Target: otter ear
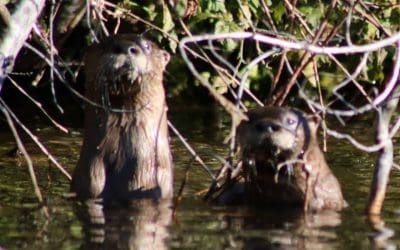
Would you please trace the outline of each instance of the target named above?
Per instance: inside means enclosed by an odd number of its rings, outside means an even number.
[[[320,116],[319,116],[315,114],[307,116],[307,118],[306,118],[310,128],[311,132],[316,132],[321,122],[321,120]]]
[[[161,51],[162,57],[162,58],[164,66],[165,66],[169,63],[170,59],[170,55],[167,51],[163,50]]]

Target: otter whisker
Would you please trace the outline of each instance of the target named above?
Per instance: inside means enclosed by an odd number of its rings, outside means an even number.
[[[101,96],[101,102],[103,107],[110,107],[110,103],[109,96],[108,87],[107,83],[106,83],[102,85]]]

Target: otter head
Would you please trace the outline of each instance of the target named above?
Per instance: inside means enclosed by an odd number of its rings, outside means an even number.
[[[259,164],[277,165],[286,161],[296,160],[308,148],[311,138],[311,134],[309,121],[300,112],[296,110],[278,107],[265,107],[252,110],[247,113],[249,120],[241,123],[237,128],[238,142],[238,146],[241,152],[242,157],[254,160]]]
[[[118,35],[107,38],[99,44],[92,45],[88,50],[85,59],[85,71],[87,79],[87,84],[86,88],[91,92],[87,95],[98,101],[104,105],[109,107],[112,102],[114,105],[113,99],[117,101],[125,98],[134,99],[137,94],[144,89],[155,86],[146,86],[146,84],[162,83],[162,75],[169,60],[170,56],[167,52],[158,48],[154,43],[138,35]]]

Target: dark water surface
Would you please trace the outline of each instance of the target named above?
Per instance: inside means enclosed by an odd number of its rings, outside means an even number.
[[[134,203],[130,208],[104,209],[95,204],[81,205],[64,197],[69,188],[69,182],[48,160],[28,138],[23,139],[32,158],[37,176],[50,213],[50,218],[46,219],[38,208],[27,167],[22,157],[11,157],[6,155],[17,145],[6,127],[1,127],[0,134],[0,247],[7,249],[370,249],[380,246],[384,248],[393,249],[400,244],[400,215],[398,211],[400,207],[400,174],[398,170],[393,170],[383,213],[381,219],[385,222],[386,230],[394,235],[387,240],[376,237],[376,232],[363,214],[364,207],[368,198],[369,188],[374,161],[374,155],[361,152],[350,146],[347,142],[328,139],[329,152],[326,156],[330,166],[340,181],[346,198],[351,207],[340,213],[327,212],[305,215],[301,212],[289,210],[272,210],[248,207],[211,207],[203,203],[198,193],[208,187],[210,179],[206,172],[196,163],[190,168],[188,181],[185,187],[183,198],[176,209],[172,211],[170,204],[145,201]],[[192,111],[171,113],[171,119],[207,163],[214,169],[218,168],[218,162],[213,156],[217,154],[224,157],[227,151],[223,141],[228,132],[229,125],[217,111]],[[81,141],[81,130],[72,128],[69,135],[43,125],[37,126],[46,128],[33,131],[70,173],[78,160]],[[172,145],[176,171],[175,188],[178,189],[192,158],[176,137],[172,134]],[[362,137],[363,142],[371,141],[371,122],[359,121],[347,131]],[[396,163],[400,160],[397,143],[395,153]]]

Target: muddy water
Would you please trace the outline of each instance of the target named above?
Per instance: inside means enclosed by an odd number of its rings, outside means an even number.
[[[15,146],[14,139],[4,125],[0,131],[0,247],[8,249],[204,249],[369,249],[379,246],[388,248],[400,245],[400,216],[398,212],[400,205],[400,172],[393,170],[382,219],[385,223],[385,231],[394,234],[390,239],[376,237],[376,232],[362,213],[367,200],[374,161],[374,155],[364,153],[354,149],[345,142],[332,139],[328,140],[329,152],[327,156],[328,162],[342,184],[343,190],[350,207],[341,213],[326,212],[318,214],[306,214],[288,209],[279,211],[245,206],[237,207],[212,207],[204,204],[198,193],[207,188],[210,181],[208,174],[197,164],[192,162],[192,158],[176,137],[172,135],[172,145],[176,171],[175,190],[180,187],[186,169],[190,166],[187,182],[185,186],[183,198],[176,209],[171,209],[169,203],[157,203],[150,201],[137,202],[129,208],[103,209],[96,204],[78,204],[64,197],[69,187],[68,180],[56,169],[28,138],[23,138],[34,164],[39,183],[50,212],[50,218],[46,219],[38,208],[26,165],[20,156],[12,157],[7,155]],[[171,113],[171,119],[210,167],[216,169],[219,164],[214,155],[225,156],[227,151],[223,141],[228,132],[229,124],[219,111],[195,111]],[[70,173],[78,159],[81,142],[81,129],[71,129],[71,134],[66,134],[41,124],[33,131]],[[359,121],[346,130],[356,135],[365,142],[371,141],[370,121]],[[397,142],[395,159],[399,162],[399,146]]]

